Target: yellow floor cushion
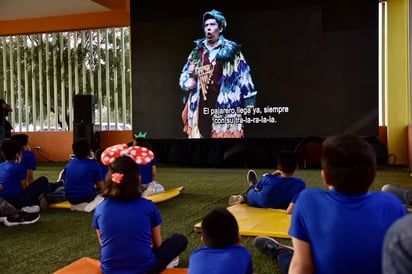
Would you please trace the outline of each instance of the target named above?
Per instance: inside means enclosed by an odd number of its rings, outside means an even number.
[[[289,239],[288,231],[291,219],[291,215],[287,214],[285,210],[279,209],[260,208],[252,207],[242,203],[227,207],[228,209],[235,217],[238,223],[241,236],[266,236],[278,238],[285,238]],[[201,222],[194,225],[194,230],[200,233],[201,226]]]

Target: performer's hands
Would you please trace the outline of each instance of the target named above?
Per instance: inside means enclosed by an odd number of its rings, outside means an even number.
[[[196,72],[196,65],[192,64],[190,64],[187,70],[189,77],[184,84],[185,87],[190,90],[195,88],[197,83],[196,78],[197,77]]]
[[[188,68],[188,73],[190,77],[196,78],[196,65],[192,64],[190,64]]]
[[[203,100],[206,101],[207,99],[207,89],[206,88],[202,88],[202,90]]]

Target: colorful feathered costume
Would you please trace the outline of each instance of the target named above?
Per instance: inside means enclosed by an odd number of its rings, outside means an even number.
[[[186,132],[189,138],[237,138],[244,137],[241,109],[244,108],[254,106],[257,92],[251,77],[250,69],[240,49],[240,45],[224,38],[222,34],[219,38],[219,50],[215,58],[211,63],[209,59],[209,52],[205,44],[205,38],[199,39],[195,41],[195,47],[190,54],[187,61],[182,70],[179,83],[181,88],[185,92],[184,99],[185,108],[182,113],[182,117],[184,125],[184,132]],[[198,77],[195,82],[189,75],[188,69],[191,64],[196,64],[197,67],[202,67],[209,64],[212,64],[213,73],[207,83],[207,93],[204,100],[202,93],[202,84]]]

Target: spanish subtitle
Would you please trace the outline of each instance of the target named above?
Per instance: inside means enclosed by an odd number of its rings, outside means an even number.
[[[266,106],[262,108],[260,107],[254,107],[249,107],[225,108],[203,108],[203,115],[210,115],[212,119],[215,124],[234,124],[232,123],[240,124],[273,124],[277,123],[275,116],[287,113],[290,111],[288,106]]]

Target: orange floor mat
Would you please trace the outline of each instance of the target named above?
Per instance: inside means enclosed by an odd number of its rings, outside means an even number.
[[[83,257],[66,266],[54,272],[53,274],[100,274],[102,273],[100,269],[100,261],[97,259],[92,258],[88,257]],[[188,273],[188,269],[186,268],[168,268],[161,272],[161,274],[186,274]]]

